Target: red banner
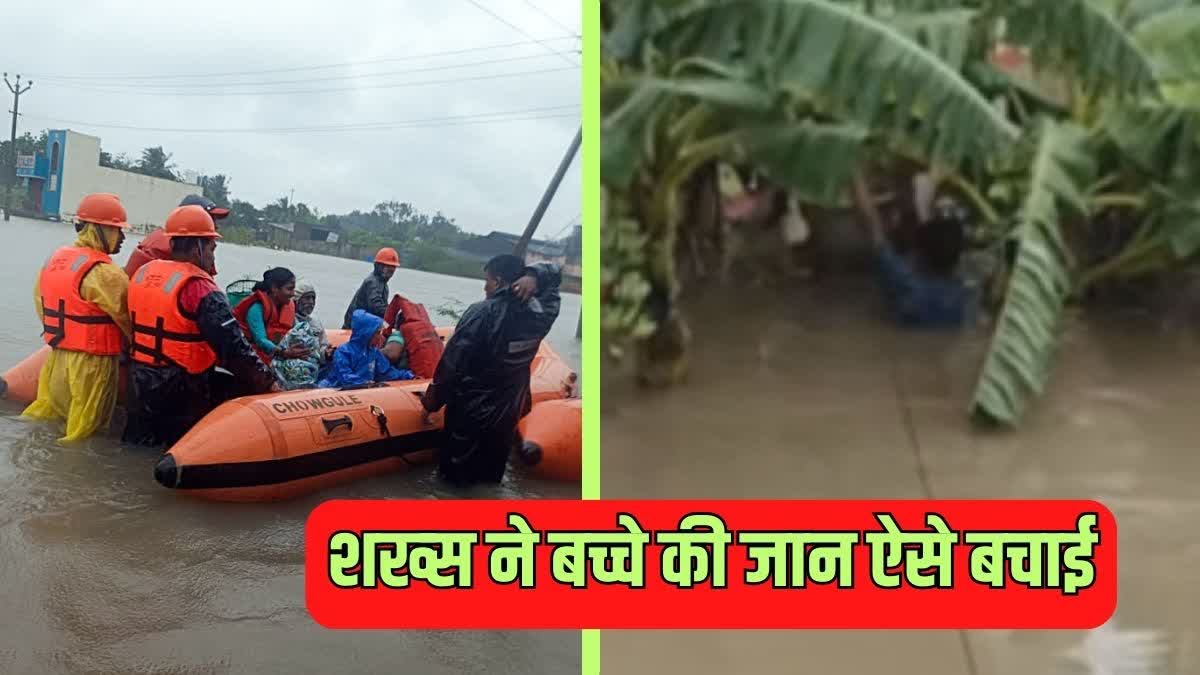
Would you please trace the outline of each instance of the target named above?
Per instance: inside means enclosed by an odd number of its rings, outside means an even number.
[[[472,501],[398,500],[394,501],[328,501],[314,510],[306,526],[306,601],[312,617],[327,628],[394,629],[903,628],[1093,628],[1105,622],[1115,610],[1117,591],[1116,521],[1110,511],[1093,501]]]

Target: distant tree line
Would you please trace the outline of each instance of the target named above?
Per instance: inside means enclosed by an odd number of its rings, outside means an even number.
[[[356,209],[346,214],[323,214],[319,208],[283,196],[261,207],[232,196],[230,177],[224,174],[202,175],[196,181],[202,193],[217,204],[230,210],[230,215],[222,225],[224,239],[232,243],[254,244],[257,240],[256,230],[266,223],[303,223],[339,231],[351,244],[377,248],[389,246],[402,251],[405,267],[464,276],[480,276],[480,263],[455,257],[450,251],[466,240],[479,237],[463,230],[453,219],[438,211],[431,214],[421,211],[411,203],[393,200],[381,202],[368,211]],[[173,161],[173,155],[160,146],[144,148],[136,160],[124,153],[116,154],[101,150],[99,161],[102,166],[169,180],[179,180],[182,173]],[[31,154],[45,150],[47,131],[35,137],[28,132],[17,138],[17,154]],[[569,254],[582,249],[577,227],[563,240]],[[0,157],[8,158],[9,141],[0,143]]]

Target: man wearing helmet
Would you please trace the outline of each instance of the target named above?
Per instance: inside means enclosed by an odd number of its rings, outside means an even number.
[[[379,250],[375,257],[373,272],[363,281],[344,314],[343,330],[351,329],[351,320],[355,310],[362,309],[382,319],[386,314],[390,298],[388,283],[401,263],[394,248],[386,247]]]
[[[131,278],[142,265],[153,260],[161,260],[170,259],[171,255],[170,239],[163,228],[158,228],[145,237],[131,254],[125,268],[126,275]],[[180,202],[179,206],[197,205],[203,208],[211,216],[214,221],[225,218],[231,212],[227,209],[218,206],[211,200],[198,194],[192,194],[187,196]]]
[[[270,369],[259,359],[234,318],[226,296],[213,281],[215,244],[220,237],[208,212],[198,204],[176,208],[168,217],[164,232],[170,243],[170,258],[151,261],[140,267],[129,282],[129,306],[132,336],[127,424],[122,439],[127,443],[170,446],[215,406],[230,396],[282,390]],[[244,389],[234,392],[215,369],[218,364],[231,371]]]
[[[68,442],[84,439],[109,422],[118,395],[119,359],[130,330],[127,308],[128,279],[109,257],[120,250],[128,227],[126,210],[115,194],[99,193],[85,196],[77,207],[75,229],[78,234],[73,245],[61,247],[52,254],[35,281],[34,293],[35,307],[43,326],[43,339],[52,349],[40,372],[37,397],[23,412],[24,416],[37,419],[66,419],[66,429],[61,441]]]

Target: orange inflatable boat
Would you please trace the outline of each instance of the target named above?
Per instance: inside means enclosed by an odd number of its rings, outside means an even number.
[[[240,502],[264,502],[290,499],[344,483],[395,471],[430,460],[440,439],[441,412],[425,424],[420,397],[430,381],[411,380],[358,389],[313,389],[232,399],[212,411],[160,458],[153,471],[156,482],[203,499]],[[535,405],[570,396],[577,376],[544,341],[531,366],[531,389]],[[449,330],[439,329],[444,338]]]
[[[239,502],[268,502],[294,498],[340,484],[395,471],[431,460],[440,437],[441,413],[425,423],[419,398],[430,382],[424,379],[388,383],[361,389],[313,389],[237,398],[214,409],[162,456],[154,468],[154,479],[162,485],[204,499]],[[540,446],[555,454],[563,444],[548,440],[554,431],[571,428],[545,421],[544,403],[572,396],[577,376],[544,340],[531,366],[531,393],[539,421],[532,428]],[[43,346],[4,374],[5,398],[26,404],[36,397],[38,374],[51,348]],[[327,337],[335,347],[349,339],[350,330],[328,330]],[[454,329],[442,326],[436,330],[444,341]],[[545,462],[543,467],[559,467],[560,460]],[[122,396],[126,378],[121,374]]]
[[[520,421],[518,429],[523,442],[519,457],[535,476],[556,480],[578,482],[582,477],[582,399],[569,398],[542,402],[535,405],[529,414]]]

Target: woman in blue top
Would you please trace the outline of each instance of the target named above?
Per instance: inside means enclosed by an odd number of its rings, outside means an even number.
[[[273,268],[264,273],[262,281],[255,284],[253,292],[235,307],[233,313],[263,362],[269,365],[275,357],[287,359],[302,358],[308,355],[308,350],[298,346],[282,349],[280,344],[295,323],[295,306],[292,299],[295,292],[296,279],[294,274],[286,268]]]

